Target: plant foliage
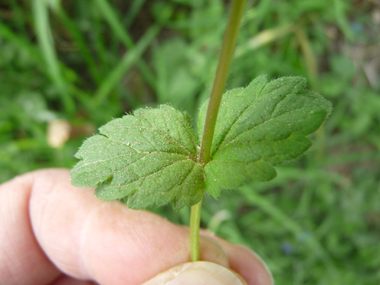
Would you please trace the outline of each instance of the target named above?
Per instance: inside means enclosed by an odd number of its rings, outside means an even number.
[[[198,161],[199,149],[196,136],[191,126],[191,119],[187,114],[179,111],[168,105],[162,105],[158,108],[137,110],[133,113],[111,121],[99,129],[100,133],[86,140],[75,156],[81,160],[71,171],[73,185],[85,187],[96,186],[95,195],[103,200],[112,200],[125,198],[129,207],[137,209],[144,208],[155,204],[160,206],[171,202],[176,210],[193,205],[200,201],[206,191],[216,198],[220,195],[220,189],[235,189],[250,181],[268,181],[276,176],[275,166],[285,161],[297,158],[311,146],[311,141],[307,136],[319,128],[331,110],[331,104],[321,96],[305,89],[306,80],[301,77],[283,77],[268,83],[264,75],[253,80],[246,88],[233,89],[224,94],[219,112],[211,153],[211,161],[203,166]],[[200,109],[198,121],[198,137],[201,138],[208,105],[207,100]]]

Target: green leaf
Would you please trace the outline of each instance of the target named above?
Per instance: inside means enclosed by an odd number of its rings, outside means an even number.
[[[205,192],[204,172],[202,166],[195,162],[197,155],[197,146],[196,137],[191,125],[191,121],[188,115],[176,110],[172,106],[163,105],[156,109],[138,109],[131,115],[127,115],[119,119],[115,119],[98,129],[100,134],[91,137],[85,141],[75,156],[81,160],[73,169],[71,173],[73,185],[84,187],[96,186],[95,195],[100,198],[106,200],[123,199],[127,197],[127,204],[130,208],[141,209],[155,204],[159,206],[172,202],[174,208],[178,209],[195,204],[201,200]]]
[[[321,96],[305,89],[305,79],[298,77],[283,77],[268,83],[265,77],[261,76],[254,80],[248,87],[230,90],[223,95],[211,149],[211,161],[203,166],[196,162],[199,154],[197,140],[192,128],[189,116],[167,105],[163,105],[156,109],[140,109],[120,119],[115,119],[99,129],[100,133],[86,140],[75,156],[81,160],[73,169],[71,174],[73,185],[85,187],[97,186],[95,193],[97,197],[107,200],[121,199],[127,203],[129,207],[137,209],[154,205],[162,205],[172,202],[175,209],[193,205],[201,200],[205,191],[216,197],[220,194],[220,189],[234,189],[251,180],[266,181],[274,178],[276,174],[274,166],[296,158],[305,152],[312,144],[307,136],[318,129],[331,111],[331,104]],[[202,137],[208,102],[205,102],[200,110],[198,121],[198,136]]]
[[[306,80],[301,77],[285,77],[277,79],[268,83],[265,76],[260,76],[253,81],[245,88],[234,89],[226,92],[223,96],[218,115],[211,151],[211,161],[204,167],[206,178],[206,191],[215,197],[219,195],[221,189],[234,189],[240,187],[243,183],[254,180],[267,181],[276,177],[274,166],[289,160],[295,159],[306,151],[312,144],[307,136],[318,129],[331,111],[331,104],[321,96],[311,91],[305,90]],[[206,101],[201,107],[198,120],[198,137],[202,138],[203,128],[206,116],[208,102]]]

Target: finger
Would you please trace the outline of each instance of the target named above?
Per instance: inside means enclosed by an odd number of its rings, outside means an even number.
[[[205,261],[212,261],[225,267],[229,268],[229,261],[226,253],[222,246],[214,239],[207,236],[201,235],[200,234],[199,240],[200,260]],[[189,230],[190,229],[186,228],[187,235],[189,236],[190,234]]]
[[[33,263],[33,267],[38,267],[41,277],[46,270],[51,270],[53,278],[58,272],[47,260],[45,254],[57,268],[75,278],[94,280],[102,284],[139,284],[163,271],[181,263],[189,261],[189,239],[188,230],[183,227],[174,225],[161,217],[146,211],[131,210],[117,201],[111,202],[102,201],[94,197],[92,189],[86,189],[75,187],[70,184],[70,176],[68,170],[44,170],[25,175],[14,180],[1,187],[4,194],[14,200],[14,193],[20,193],[18,199],[24,201],[16,212],[24,213],[19,217],[26,226],[31,220],[32,230],[20,234],[18,243],[12,245],[17,254],[12,255],[12,260],[20,260],[20,265],[16,267],[6,266],[9,273],[7,279],[25,272],[33,259],[21,259],[23,251],[20,247],[37,251],[40,259],[46,259],[41,263]],[[206,252],[215,252],[215,246],[206,239],[200,239],[205,243],[211,244],[204,247],[203,257],[211,261],[226,264],[226,259],[224,253],[213,255]],[[32,283],[29,278],[30,282],[4,283],[8,284],[17,284]],[[33,280],[36,284],[48,283]],[[224,261],[220,261],[220,256],[224,256]],[[9,223],[5,228],[12,228]]]
[[[74,279],[68,276],[62,275],[62,276],[58,278],[58,279],[51,283],[48,284],[50,285],[97,285],[97,284],[91,281],[82,280]]]
[[[206,235],[216,240],[222,247],[228,256],[230,268],[235,271],[239,274],[251,285],[271,285],[275,283],[273,277],[264,261],[252,250],[244,246],[237,244],[232,244],[204,230],[202,234]]]
[[[61,274],[49,260],[39,246],[34,236],[32,228],[30,224],[28,209],[29,209],[29,198],[31,190],[31,185],[33,185],[33,177],[29,175],[23,179],[11,181],[0,186],[0,284],[46,284],[52,282]]]
[[[164,272],[156,276],[142,285],[162,285],[166,284],[177,285],[191,285],[195,284],[200,285],[207,285],[211,284],[216,285],[247,285],[247,283],[239,276],[227,268],[217,264],[209,262],[201,261],[196,262],[192,262],[179,265]]]

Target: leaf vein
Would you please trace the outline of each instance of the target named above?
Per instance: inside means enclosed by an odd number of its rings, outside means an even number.
[[[140,126],[134,126],[130,127],[126,126],[121,126],[117,127],[114,127],[114,129],[133,129],[137,128],[149,130],[154,130],[162,134],[166,137],[171,141],[175,143],[181,147],[183,149],[190,155],[191,155],[191,152],[189,150],[188,151],[184,145],[183,147],[183,145],[168,134],[163,132],[160,130],[155,128],[151,128]],[[126,145],[125,143],[117,141],[113,141],[118,143]]]
[[[163,171],[164,170],[169,167],[172,166],[177,163],[185,161],[186,160],[178,160],[176,161],[172,161],[174,162],[170,164],[161,168],[158,170],[148,174],[149,175],[143,176],[139,176],[139,175],[135,173],[139,178],[135,180],[128,182],[127,185],[130,184],[140,181],[142,178],[144,181],[151,176]],[[123,187],[126,185],[124,184],[120,184],[116,185],[112,185],[112,187]],[[119,172],[130,166],[131,165],[128,165],[117,172]],[[142,184],[135,190],[136,191],[141,188]],[[161,161],[170,161],[168,160],[158,160]],[[195,162],[189,159],[189,160],[195,164]],[[143,181],[142,183],[144,183]]]
[[[298,110],[303,108],[303,106],[299,107],[301,108],[296,108],[287,112],[285,112],[277,116],[269,118],[269,119],[259,123],[260,124],[255,125],[252,127],[243,132],[238,135],[232,140],[228,143],[227,142],[226,146],[231,143],[232,143],[236,140],[241,136],[251,131],[261,125],[265,123],[267,123],[275,119],[279,118],[284,115],[292,113]],[[292,130],[291,133],[293,133]]]
[[[222,141],[222,142],[218,147],[213,153],[214,155],[223,143],[233,127],[244,113],[257,101],[258,97],[258,96],[261,92],[260,90],[260,93],[256,95],[256,96],[252,102],[245,108],[244,108],[231,125],[228,129],[225,135],[223,136]],[[227,142],[226,146],[228,144]],[[243,89],[242,92],[244,91]]]
[[[171,191],[176,187],[181,187],[188,178],[193,171],[195,167],[196,163],[193,163],[193,167],[190,170],[186,175],[186,176],[180,184],[174,184],[168,189],[164,191],[156,191],[145,197],[147,197],[148,198],[153,196],[153,197],[158,195],[159,194],[163,193],[167,193]],[[140,185],[140,187],[135,191],[137,191],[144,185]],[[173,164],[169,165],[172,166]],[[145,182],[144,180],[143,184]],[[168,165],[167,167],[169,167]]]

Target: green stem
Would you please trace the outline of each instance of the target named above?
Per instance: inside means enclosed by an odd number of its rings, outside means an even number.
[[[222,45],[221,55],[220,56],[213,87],[210,98],[202,140],[199,161],[203,165],[207,163],[210,159],[210,152],[217,116],[222,95],[226,84],[228,73],[234,53],[236,43],[239,30],[240,24],[244,9],[246,0],[234,0],[232,6],[227,26]],[[202,200],[199,203],[191,207],[190,230],[190,243],[191,261],[198,261],[200,257],[199,248],[199,236],[200,220],[201,206]]]
[[[212,91],[211,94],[207,112],[204,130],[202,139],[199,162],[202,164],[206,164],[210,158],[210,152],[215,126],[218,112],[221,100],[227,80],[228,73],[233,56],[239,30],[241,20],[245,5],[246,0],[233,0],[232,7],[228,23],[223,41],[221,53]]]
[[[202,201],[199,202],[191,207],[190,228],[190,255],[191,261],[196,261],[200,260],[199,243],[199,231],[200,227],[201,207]]]

